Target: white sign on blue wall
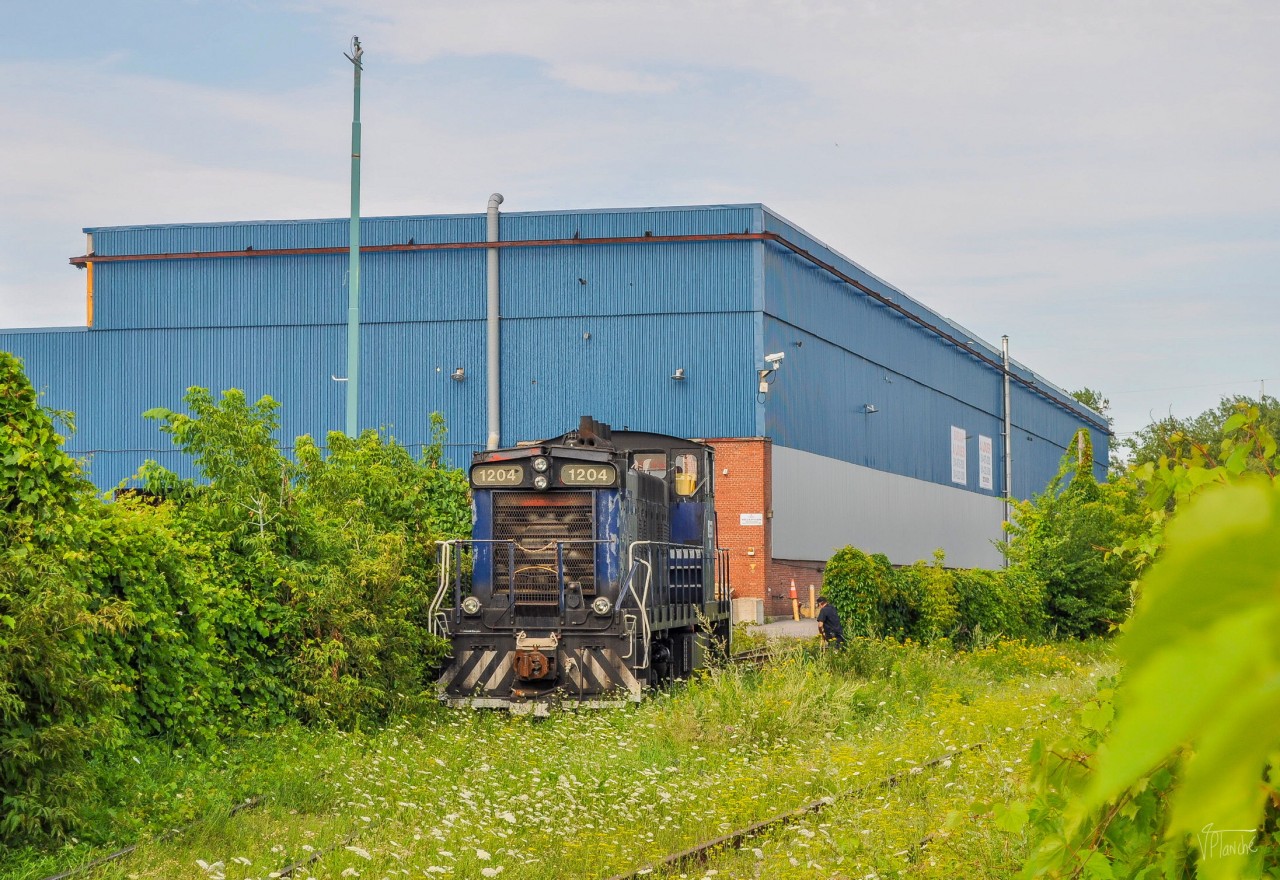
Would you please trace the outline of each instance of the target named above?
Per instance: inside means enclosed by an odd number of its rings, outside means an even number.
[[[951,425],[951,458],[952,482],[963,485],[967,484],[966,431],[962,428]]]

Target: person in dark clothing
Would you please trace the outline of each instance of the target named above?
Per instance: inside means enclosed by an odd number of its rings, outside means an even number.
[[[827,645],[839,648],[844,647],[845,637],[843,629],[837,610],[830,604],[825,596],[819,596],[817,600],[818,610],[816,618],[819,626],[819,634]]]

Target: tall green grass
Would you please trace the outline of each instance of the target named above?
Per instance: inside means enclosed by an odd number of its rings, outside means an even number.
[[[133,760],[96,768],[110,780],[114,796],[95,813],[106,832],[99,846],[80,845],[55,853],[8,853],[0,863],[0,875],[28,880],[98,855],[120,842],[151,837],[136,853],[96,874],[106,878],[194,877],[215,880],[267,877],[287,864],[336,846],[308,869],[311,877],[410,876],[547,878],[607,876],[864,781],[991,734],[995,722],[1045,711],[1052,694],[1082,694],[1102,659],[1093,648],[1004,644],[973,653],[854,639],[843,653],[804,646],[782,647],[764,668],[716,668],[626,711],[564,711],[544,720],[437,709],[381,730],[344,732],[286,727],[271,735],[237,740],[213,756],[146,749]],[[264,796],[264,806],[227,818],[229,808],[251,794]],[[156,840],[164,830],[195,822],[187,832]]]

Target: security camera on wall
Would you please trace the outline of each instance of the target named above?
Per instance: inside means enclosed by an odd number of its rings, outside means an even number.
[[[775,366],[779,365],[785,358],[785,353],[781,352],[770,354],[764,357],[765,362]]]

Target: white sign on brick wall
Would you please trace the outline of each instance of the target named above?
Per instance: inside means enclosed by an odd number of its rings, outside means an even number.
[[[951,426],[951,460],[952,482],[963,485],[967,483],[966,432],[962,427]]]
[[[763,513],[740,513],[740,526],[762,526],[764,522],[764,518]]]

